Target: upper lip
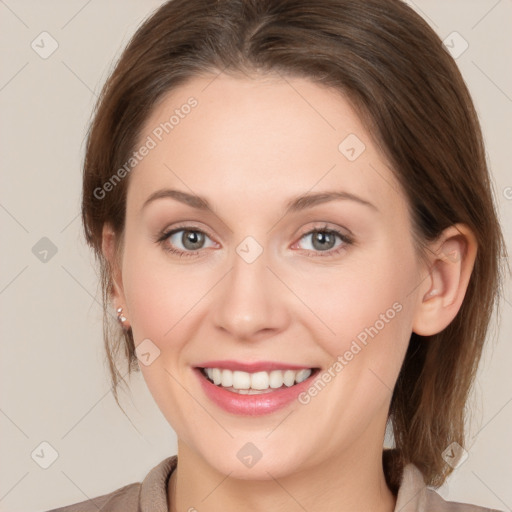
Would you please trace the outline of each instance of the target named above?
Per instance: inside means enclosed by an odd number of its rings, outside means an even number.
[[[232,371],[244,371],[250,373],[261,371],[284,370],[290,369],[294,370],[309,369],[314,368],[311,366],[297,365],[289,363],[284,363],[272,361],[258,361],[246,362],[231,360],[218,360],[214,361],[207,361],[194,365],[199,368],[215,368],[228,369]]]

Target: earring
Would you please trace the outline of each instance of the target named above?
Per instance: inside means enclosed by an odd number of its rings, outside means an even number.
[[[123,314],[123,309],[124,308],[120,307],[118,309],[117,307],[118,320],[120,323],[124,323],[127,319]]]

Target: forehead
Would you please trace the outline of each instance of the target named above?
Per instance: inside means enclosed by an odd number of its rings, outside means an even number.
[[[253,77],[219,74],[194,78],[164,96],[153,110],[141,130],[135,150],[145,144],[152,147],[136,166],[130,178],[129,199],[140,201],[160,187],[188,189],[208,197],[222,193],[223,197],[242,198],[249,202],[265,198],[267,203],[313,191],[341,187],[351,193],[360,195],[383,207],[387,201],[394,205],[399,188],[383,157],[377,150],[362,122],[347,100],[337,91],[314,83],[306,79],[272,75]]]

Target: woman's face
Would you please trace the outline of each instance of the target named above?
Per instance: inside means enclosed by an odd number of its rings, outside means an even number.
[[[130,175],[118,297],[132,328],[142,374],[159,407],[176,432],[181,446],[219,471],[241,478],[266,479],[287,474],[353,454],[353,465],[368,453],[380,453],[391,394],[407,347],[418,301],[422,270],[414,250],[406,199],[357,115],[339,94],[303,79],[255,79],[224,76],[196,78],[170,93],[153,111],[141,133],[137,147],[140,161]],[[199,367],[209,367],[211,377],[227,386],[260,388],[256,394],[234,392],[209,382]],[[307,368],[315,371],[300,384],[290,384],[308,376]]]

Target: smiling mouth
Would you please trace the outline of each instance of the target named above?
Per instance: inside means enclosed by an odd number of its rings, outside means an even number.
[[[271,393],[282,389],[289,388],[304,381],[317,373],[320,368],[313,368],[296,370],[290,369],[284,370],[260,371],[251,373],[243,371],[231,370],[223,368],[198,368],[203,376],[212,383],[230,392],[241,394],[260,394]]]

